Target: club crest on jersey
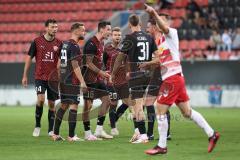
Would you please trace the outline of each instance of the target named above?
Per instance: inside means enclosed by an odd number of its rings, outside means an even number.
[[[163,47],[159,47],[158,50],[160,53],[161,55],[163,53],[164,49]]]
[[[54,51],[57,51],[58,50],[58,46],[53,46]]]

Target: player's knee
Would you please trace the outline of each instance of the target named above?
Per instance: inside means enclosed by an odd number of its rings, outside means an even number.
[[[77,111],[78,109],[78,105],[74,105],[76,104],[72,105],[71,104],[70,109],[73,110]]]
[[[55,106],[55,105],[54,101],[50,101],[49,99],[48,104],[50,110],[54,110]]]
[[[144,120],[145,118],[144,112],[142,111],[139,112],[135,114],[137,120],[140,121]]]
[[[110,101],[109,96],[104,96],[101,98],[102,102],[102,103],[106,103],[110,104]]]
[[[191,116],[191,110],[186,110],[188,111],[185,111],[182,113],[184,117],[189,119]]]
[[[37,97],[37,103],[39,106],[43,106],[45,102],[45,96],[43,94],[39,94]]]
[[[111,101],[110,104],[110,108],[116,108],[117,106],[117,101]]]
[[[38,105],[39,106],[43,106],[45,101],[43,100],[45,99],[38,99],[37,103]]]
[[[68,109],[68,105],[64,104],[62,104],[61,107],[61,109],[66,110]]]

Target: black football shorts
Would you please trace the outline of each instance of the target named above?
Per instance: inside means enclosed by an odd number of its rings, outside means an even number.
[[[58,98],[59,100],[59,96],[58,92],[59,94],[58,87],[58,82],[54,81],[50,81],[38,80],[36,78],[35,83],[35,89],[38,95],[39,94],[45,94],[46,90],[47,92],[47,99],[53,101],[57,100]]]

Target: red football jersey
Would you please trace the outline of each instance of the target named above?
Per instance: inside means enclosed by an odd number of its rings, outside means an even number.
[[[47,41],[44,36],[44,35],[41,36],[36,38],[32,43],[28,53],[33,59],[34,56],[36,61],[35,72],[35,79],[49,81],[58,81],[58,77],[56,74],[58,58],[59,58],[61,45],[62,43],[59,39],[55,38],[55,39],[51,41]]]
[[[105,63],[106,70],[110,73],[112,72],[114,65],[115,62],[118,55],[120,51],[119,49],[114,47],[114,46],[111,45],[113,44],[107,44],[104,49],[104,57],[106,64]],[[126,76],[127,69],[125,65],[121,65],[119,69],[115,76],[116,77],[114,83],[114,85],[121,85],[127,83]]]
[[[102,64],[103,50],[104,48],[103,43],[98,40],[96,36],[93,37],[87,41],[83,49],[84,59],[84,65],[86,65],[86,56],[94,56],[92,64],[93,63],[98,69],[102,70],[102,68],[103,62]],[[84,74],[84,78],[87,84],[88,83],[95,83],[103,80],[102,79],[102,78],[96,73],[88,68],[87,67]]]

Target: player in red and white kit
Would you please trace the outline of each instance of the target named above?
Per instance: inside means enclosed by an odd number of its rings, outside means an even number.
[[[160,135],[158,144],[152,149],[146,150],[145,153],[151,155],[159,154],[163,154],[167,153],[167,135],[168,125],[167,121],[166,114],[170,106],[174,103],[178,106],[184,117],[188,118],[194,121],[199,127],[203,129],[209,138],[208,152],[211,152],[214,148],[220,136],[218,132],[214,132],[214,131],[207,122],[201,114],[196,111],[192,109],[189,103],[189,98],[186,90],[184,78],[182,72],[182,68],[180,62],[179,45],[179,41],[178,37],[177,30],[169,27],[169,22],[167,15],[159,16],[155,10],[151,6],[146,5],[146,12],[153,16],[156,21],[158,26],[163,34],[163,40],[160,46],[159,51],[159,56],[153,60],[140,65],[141,68],[149,67],[149,66],[160,63],[163,82],[160,88],[161,95],[157,99],[157,114],[158,130]]]
[[[159,90],[162,83],[161,70],[160,66],[158,65],[157,64],[153,70],[153,74],[151,77],[150,86],[149,84],[147,95],[146,93],[145,100],[145,105],[147,110],[148,118],[148,134],[149,140],[152,139],[154,139],[153,131],[155,118],[156,116],[155,114],[154,103],[156,100],[159,94]],[[154,37],[156,45],[157,45],[159,48],[163,40],[163,35],[158,27],[157,28],[156,21],[152,18],[151,18],[148,23],[147,26],[146,31],[151,35]],[[169,127],[167,137],[168,140],[171,140],[170,129],[170,122],[171,118],[169,110],[166,114],[167,115],[168,125]]]
[[[33,132],[33,137],[38,137],[40,134],[41,122],[40,124],[43,111],[43,107],[45,100],[45,93],[47,90],[48,107],[49,105],[48,117],[49,125],[48,132],[49,136],[53,136],[53,129],[55,114],[55,109],[54,104],[58,97],[58,81],[57,68],[58,58],[60,54],[60,47],[62,42],[59,39],[55,38],[56,32],[57,34],[58,26],[56,20],[52,19],[48,19],[45,23],[45,27],[46,33],[34,39],[29,50],[26,60],[24,70],[22,81],[22,85],[27,88],[28,82],[28,73],[31,63],[33,57],[35,57],[36,62],[35,71],[35,86],[37,94],[37,101],[35,115],[35,128]],[[56,75],[52,74],[56,72]]]

